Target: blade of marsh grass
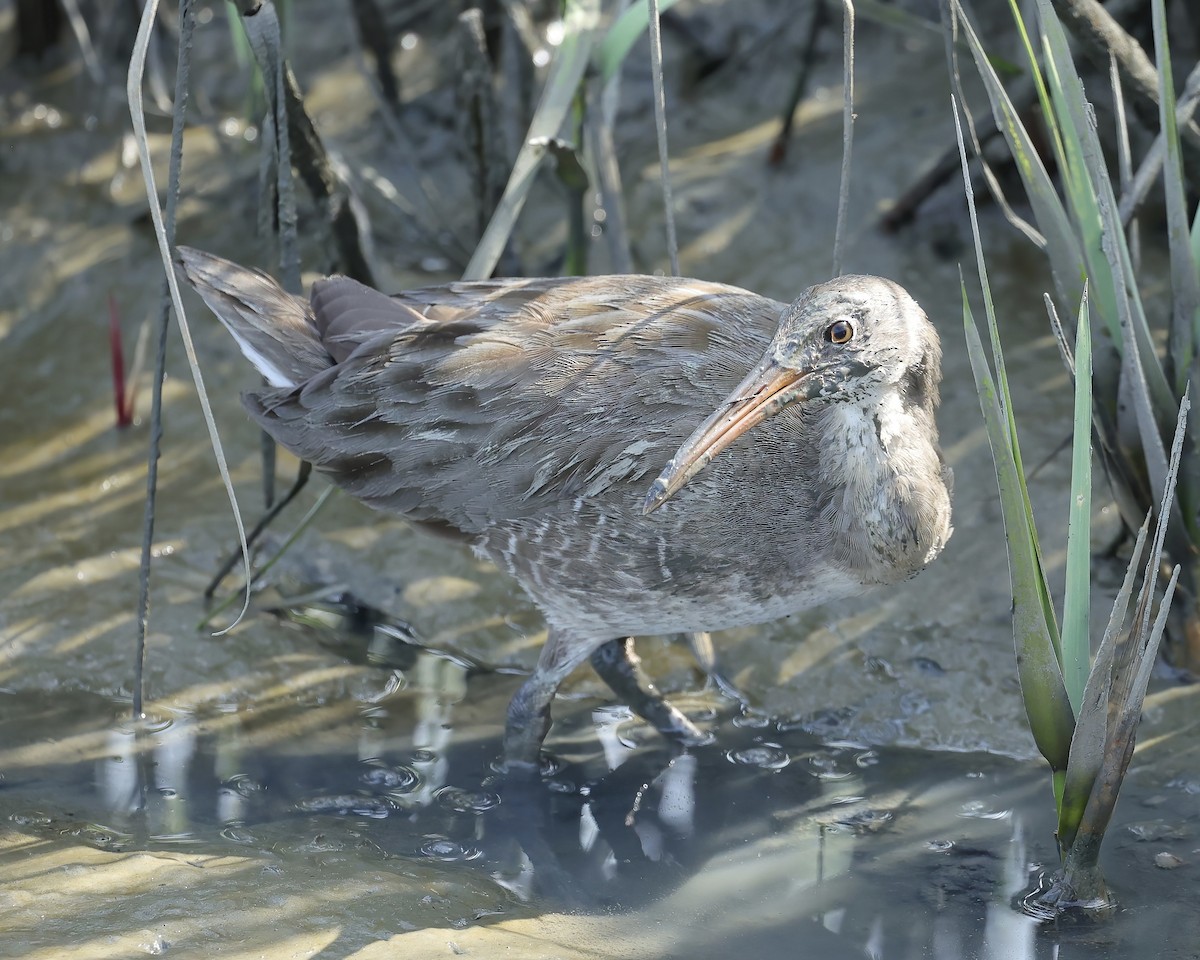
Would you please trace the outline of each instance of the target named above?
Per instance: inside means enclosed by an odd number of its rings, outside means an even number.
[[[977,269],[987,318],[992,355],[995,365],[1002,419],[1005,427],[1007,455],[1013,462],[1025,515],[1024,528],[1029,531],[1038,579],[1038,589],[1043,609],[1042,619],[1049,634],[1054,653],[1061,660],[1060,638],[1040,548],[1036,534],[1036,526],[1026,484],[1005,364],[983,250],[965,146],[956,99],[952,96],[951,101],[965,192],[972,232]]]
[[[1108,721],[1109,705],[1112,701],[1114,664],[1118,638],[1128,630],[1129,609],[1134,585],[1141,570],[1141,562],[1149,528],[1149,515],[1139,530],[1122,585],[1115,598],[1108,624],[1088,678],[1071,743],[1057,830],[1060,852],[1064,854],[1071,848],[1100,770],[1108,744]]]
[[[1063,870],[1092,870],[1098,859],[1100,843],[1114,810],[1119,790],[1133,753],[1147,685],[1160,645],[1180,571],[1178,564],[1173,569],[1152,625],[1150,621],[1153,597],[1162,563],[1162,550],[1177,478],[1190,401],[1185,393],[1179,407],[1168,470],[1156,521],[1154,537],[1143,571],[1143,582],[1139,597],[1137,615],[1132,632],[1121,644],[1113,663],[1113,694],[1107,712],[1108,732],[1102,762]]]
[[[660,176],[663,195],[668,252],[672,276],[680,276],[680,270],[669,164],[669,155],[667,138],[665,97],[662,56],[660,13],[658,0],[649,0],[648,19],[654,100],[654,114],[660,166]]]
[[[1035,741],[1054,772],[1056,804],[1060,799],[1062,779],[1066,768],[1074,722],[1072,709],[1063,681],[1056,624],[1028,493],[1023,476],[1010,398],[1005,411],[996,383],[1007,386],[993,305],[991,299],[957,103],[952,96],[952,108],[979,273],[993,346],[996,377],[994,381],[967,297],[965,283],[961,284],[965,335],[995,467],[1006,534],[1013,601],[1014,640],[1023,700]]]
[[[1120,202],[1122,204],[1133,180],[1132,150],[1126,111],[1124,92],[1120,77],[1120,72],[1116,56],[1109,54],[1109,70],[1110,88],[1112,93],[1117,152],[1118,180],[1122,194]],[[1126,229],[1126,240],[1129,248],[1131,260],[1136,271],[1140,271],[1141,258],[1140,225],[1136,216],[1125,217],[1122,213],[1122,221]]]
[[[1182,393],[1186,386],[1195,349],[1195,329],[1200,320],[1200,287],[1195,263],[1190,254],[1181,147],[1176,119],[1176,99],[1168,40],[1164,0],[1152,0],[1151,4],[1157,66],[1160,79],[1160,128],[1163,132],[1166,149],[1163,184],[1166,204],[1168,249],[1170,254],[1173,313],[1169,340],[1176,391]]]
[[[180,296],[177,278],[172,264],[171,243],[167,235],[151,162],[141,89],[141,84],[149,44],[159,0],[148,0],[144,8],[129,65],[126,91],[153,225],[172,303],[218,469],[230,503],[244,559],[244,572],[249,585],[250,575],[246,534],[229,470],[214,418]],[[250,592],[247,586],[242,608],[234,622],[223,633],[232,628],[244,615],[249,606]]]
[[[1165,140],[1160,129],[1129,185],[1124,185],[1119,207],[1122,222],[1128,223],[1140,207],[1157,178],[1165,157]],[[1175,121],[1177,130],[1190,121],[1200,103],[1200,62],[1189,73],[1182,93],[1176,102]]]
[[[608,30],[596,51],[595,59],[600,71],[601,82],[607,84],[619,71],[622,64],[632,47],[650,25],[649,0],[635,0],[617,19]],[[674,6],[679,0],[658,0],[657,6],[660,14]]]
[[[833,277],[841,276],[843,269],[843,262],[850,184],[854,113],[854,5],[852,0],[843,0],[843,151],[840,178],[833,258]]]
[[[1101,218],[1096,196],[1097,188],[1092,184],[1084,154],[1088,147],[1083,128],[1095,121],[1066,46],[1065,37],[1052,11],[1043,5],[1038,7],[1042,18],[1040,34],[1042,41],[1046,83],[1050,96],[1049,102],[1043,104],[1043,113],[1055,133],[1055,141],[1060,151],[1059,170],[1085,261],[1089,286],[1096,303],[1096,312],[1114,340],[1119,339],[1120,332],[1112,265],[1104,255]],[[1027,54],[1030,63],[1037,63],[1034,51],[1029,47]]]
[[[1160,427],[1164,429],[1177,404],[1158,363],[1132,270],[1124,234],[1114,214],[1116,202],[1096,130],[1094,112],[1086,98],[1064,32],[1048,0],[1037,0],[1045,58],[1062,131],[1071,143],[1068,162],[1082,161],[1087,177],[1071,195],[1075,219],[1090,222],[1095,214],[1100,249],[1095,250],[1090,233],[1084,237],[1089,279],[1102,311],[1115,304],[1112,316],[1104,319],[1116,343],[1125,343],[1131,334],[1141,359],[1136,396],[1142,392],[1140,386],[1144,382],[1147,391],[1138,403],[1148,405]],[[1155,488],[1161,488],[1162,474],[1155,478]]]
[[[1082,290],[1082,280],[1086,273],[1083,256],[1066,210],[1029,134],[1016,111],[975,31],[958,0],[950,0],[986,89],[996,123],[1007,141],[1039,228],[1045,239],[1044,247],[1061,297],[1068,303],[1077,303]]]
[[[492,274],[523,206],[550,141],[557,137],[567,119],[588,63],[599,17],[599,0],[571,0],[564,18],[564,35],[551,66],[542,95],[536,108],[525,141],[517,155],[510,177],[496,209],[463,274],[463,280],[485,279]]]
[[[1090,666],[1090,596],[1092,435],[1091,346],[1087,290],[1085,286],[1077,320],[1074,365],[1075,383],[1071,487],[1065,569],[1066,577],[1061,640],[1063,679],[1073,710],[1079,714]]]
[[[991,116],[991,126],[981,135],[978,128],[984,123],[982,113],[978,122],[970,109],[962,83],[958,57],[958,48],[960,44],[970,53],[970,46],[957,40],[959,22],[951,12],[948,0],[940,0],[939,7],[945,34],[945,51],[949,65],[954,93],[964,107],[964,116],[973,152],[979,163],[989,192],[1008,222],[1029,239],[1038,249],[1046,250],[1048,240],[1034,225],[1018,214],[1009,202],[998,177],[986,157],[983,147],[984,142],[1001,133],[989,103],[988,111]],[[1018,115],[1034,98],[1033,81],[1022,75],[1019,81],[1026,85],[1015,89],[1010,98],[1013,112]],[[958,167],[957,148],[953,147],[946,156],[951,166]]]
[[[1027,716],[1037,746],[1056,774],[1066,770],[1074,718],[1041,599],[1043,578],[1035,542],[1036,534],[1029,524],[1017,466],[1007,445],[1007,430],[981,339],[973,319],[964,285],[962,289],[964,322],[968,349],[996,469],[1006,533],[1013,598],[1013,620],[1019,677]]]

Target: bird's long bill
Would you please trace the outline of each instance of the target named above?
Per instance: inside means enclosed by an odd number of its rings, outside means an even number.
[[[772,416],[793,400],[802,399],[808,395],[805,372],[783,367],[770,358],[760,363],[682,445],[652,485],[643,505],[643,513],[648,514],[663,504],[704,468],[723,450],[749,430]]]

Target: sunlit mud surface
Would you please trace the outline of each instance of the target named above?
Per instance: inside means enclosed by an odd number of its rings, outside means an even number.
[[[92,84],[68,49],[59,64],[0,66],[0,917],[0,957],[561,957],[1064,958],[1200,958],[1200,771],[1195,689],[1161,684],[1148,703],[1140,746],[1105,849],[1104,868],[1121,908],[1107,923],[1038,928],[1012,902],[1055,860],[1049,779],[1026,729],[1013,666],[1006,556],[994,479],[962,339],[958,261],[971,259],[960,189],[944,188],[897,237],[876,230],[877,216],[952,139],[942,41],[863,24],[847,269],[888,275],[908,287],[940,329],[945,351],[941,434],[955,477],[955,534],[942,557],[913,583],[715,639],[721,668],[751,704],[747,711],[705,686],[684,646],[659,637],[639,641],[639,652],[664,691],[714,733],[713,743],[682,756],[626,713],[586,667],[564,684],[547,747],[556,761],[542,788],[521,791],[492,773],[505,706],[544,638],[542,620],[512,582],[467,553],[337,496],[259,586],[247,618],[223,637],[238,601],[207,626],[202,590],[235,537],[177,335],[169,347],[146,678],[150,719],[128,725],[147,436],[145,376],[131,429],[113,427],[108,330],[114,310],[131,352],[141,318],[157,313],[162,282],[119,84]],[[684,272],[788,300],[829,274],[840,150],[840,37],[828,36],[784,167],[764,164],[791,82],[801,33],[770,4],[680,3],[707,16],[712,44],[744,51],[712,79],[691,84],[692,54],[666,36],[672,165]],[[451,280],[473,242],[456,142],[447,23],[416,24],[402,58],[405,143],[381,125],[346,25],[319,5],[294,5],[321,25],[295,31],[294,63],[319,129],[348,169],[373,225],[381,285],[390,289]],[[980,211],[1034,501],[1059,596],[1068,478],[1069,386],[1041,306],[1050,282],[1039,255],[989,206]],[[232,68],[224,3],[202,6],[178,240],[247,263],[269,262],[255,231],[258,148],[245,75]],[[666,260],[645,51],[627,65],[616,133],[637,270],[663,270]],[[236,398],[255,379],[226,334],[190,299],[195,340],[244,513],[261,504],[258,441]],[[517,245],[528,274],[558,273],[565,234],[563,194],[547,175],[524,212]],[[318,607],[347,593],[392,617],[393,632],[353,630]],[[329,261],[321,215],[301,200],[303,262],[318,271]],[[1097,559],[1095,621],[1102,619],[1120,574],[1120,560]],[[277,546],[321,491],[314,481],[256,559]],[[165,180],[167,121],[151,116],[151,144]],[[605,242],[596,238],[589,269],[606,272]],[[1166,275],[1157,252],[1146,250],[1146,273]],[[1114,526],[1099,508],[1097,548]]]

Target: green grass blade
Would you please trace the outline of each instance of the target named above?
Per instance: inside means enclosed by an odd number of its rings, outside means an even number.
[[[637,0],[622,13],[609,29],[596,51],[596,63],[600,72],[602,83],[606,83],[617,73],[628,54],[641,35],[647,31],[649,22],[648,0]],[[659,12],[664,12],[674,6],[679,0],[659,0]]]
[[[1045,565],[1036,534],[1036,523],[1027,489],[1003,355],[982,245],[962,130],[953,96],[952,104],[961,164],[978,271],[987,316],[992,353],[995,362],[1002,421],[1005,427],[1007,456],[1014,462],[1016,479],[1025,513],[1024,527],[1031,532],[1031,544],[1035,560],[1035,569],[1039,575],[1038,590],[1043,611],[1043,618],[1056,656],[1061,657],[1059,632],[1045,570]]]
[[[1180,571],[1175,565],[1152,625],[1151,614],[1174,493],[1191,401],[1185,395],[1181,401],[1176,421],[1170,460],[1157,516],[1153,540],[1146,560],[1132,634],[1118,645],[1112,668],[1111,700],[1107,706],[1108,731],[1102,761],[1066,862],[1066,869],[1085,871],[1095,866],[1101,839],[1111,819],[1122,782],[1132,757],[1146,689],[1159,647]]]
[[[463,274],[465,280],[484,279],[491,275],[511,234],[547,150],[548,143],[557,137],[569,115],[589,61],[599,18],[599,0],[570,0],[564,19],[564,35],[548,74],[545,87],[535,111],[525,140],[517,156],[509,180],[493,215]]]
[[[1114,663],[1119,638],[1127,631],[1133,587],[1139,573],[1148,533],[1149,516],[1138,533],[1122,585],[1115,599],[1107,627],[1088,678],[1071,743],[1057,830],[1060,851],[1066,852],[1073,844],[1095,783],[1103,765],[1108,742],[1108,705],[1112,702]]]
[[[1044,579],[1036,546],[1036,531],[1030,526],[1023,486],[1009,443],[1009,432],[999,401],[995,382],[988,366],[986,354],[968,302],[964,284],[962,292],[964,325],[971,366],[974,374],[996,470],[1006,534],[1013,596],[1013,619],[1018,668],[1023,700],[1035,743],[1054,771],[1063,771],[1067,767],[1074,717],[1052,641],[1042,597]]]
[[[957,1],[953,0],[953,7],[985,88],[998,127],[1005,137],[1022,181],[1037,223],[1046,241],[1045,249],[1060,294],[1067,303],[1076,304],[1081,296],[1085,269],[1084,259],[1067,212],[1028,132],[1021,121],[973,27]]]
[[[1197,277],[1196,264],[1191,255],[1182,168],[1181,146],[1176,115],[1176,99],[1168,41],[1164,0],[1152,0],[1151,4],[1160,96],[1160,128],[1163,133],[1166,149],[1163,178],[1167,219],[1167,234],[1170,258],[1173,313],[1169,341],[1176,393],[1182,394],[1186,386],[1196,345],[1195,329],[1200,322],[1200,282]]]
[[[1079,309],[1074,356],[1075,380],[1072,468],[1066,563],[1066,577],[1061,642],[1064,683],[1072,706],[1077,714],[1080,710],[1090,666],[1090,530],[1091,508],[1092,437],[1091,342],[1087,292],[1086,287]]]
[[[1095,119],[1080,82],[1064,32],[1048,0],[1038,0],[1045,54],[1055,76],[1051,83],[1066,136],[1078,139],[1078,149],[1071,152],[1082,159],[1089,186],[1072,195],[1075,218],[1090,222],[1094,210],[1099,219],[1099,250],[1085,246],[1090,282],[1097,311],[1108,310],[1110,277],[1114,318],[1103,318],[1121,352],[1129,351],[1128,338],[1132,334],[1142,369],[1136,378],[1146,386],[1144,400],[1155,413],[1155,420],[1165,432],[1178,404],[1158,363],[1136,283],[1132,281],[1132,268],[1124,233],[1116,213],[1116,201],[1095,127]],[[1154,480],[1160,489],[1162,475]]]
[[[1060,166],[1060,172],[1068,200],[1068,206],[1080,240],[1096,312],[1115,341],[1121,339],[1113,273],[1115,268],[1106,257],[1103,249],[1102,222],[1097,199],[1097,190],[1090,178],[1086,154],[1091,144],[1086,135],[1086,128],[1090,122],[1089,107],[1061,26],[1045,0],[1039,0],[1039,7],[1046,76],[1051,97],[1051,115],[1056,118],[1055,127],[1059,132],[1064,153]]]

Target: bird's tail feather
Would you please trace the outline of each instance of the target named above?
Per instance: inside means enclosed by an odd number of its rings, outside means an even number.
[[[189,247],[179,246],[177,250],[177,268],[234,337],[243,353],[272,385],[278,387],[296,386],[330,365],[332,360],[319,339],[313,320],[313,312],[308,299],[287,293],[267,274]]]

